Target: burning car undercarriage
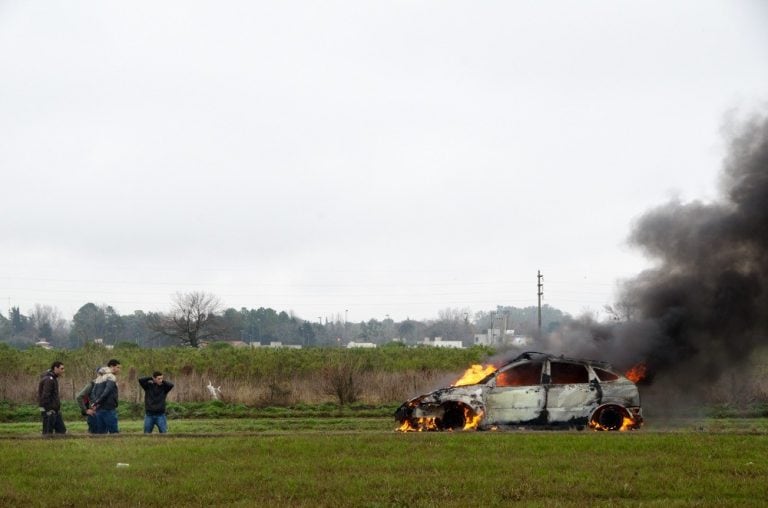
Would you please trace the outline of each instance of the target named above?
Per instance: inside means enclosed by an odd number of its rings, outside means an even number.
[[[483,430],[531,428],[592,428],[596,430],[626,430],[639,428],[643,422],[637,386],[627,378],[611,370],[609,365],[599,362],[571,359],[533,352],[523,354],[497,369],[493,365],[480,370],[476,365],[453,385],[412,399],[402,404],[395,414],[400,431]]]

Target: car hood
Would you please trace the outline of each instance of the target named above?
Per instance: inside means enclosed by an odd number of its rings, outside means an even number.
[[[484,394],[487,389],[487,385],[478,384],[476,385],[453,386],[438,389],[434,391],[413,398],[404,403],[401,407],[409,407],[435,405],[440,405],[446,402],[460,402],[472,408],[476,412],[480,412],[484,411]]]

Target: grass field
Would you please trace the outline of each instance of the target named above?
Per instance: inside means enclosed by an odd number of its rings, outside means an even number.
[[[140,420],[121,421],[121,436],[87,436],[82,421],[69,423],[70,436],[43,440],[37,423],[0,424],[0,506],[511,506],[763,506],[768,498],[768,426],[764,419],[679,421],[628,433],[525,431],[505,432],[393,433],[394,420],[380,418],[289,418],[261,420],[241,419],[171,421],[170,435],[143,436]]]

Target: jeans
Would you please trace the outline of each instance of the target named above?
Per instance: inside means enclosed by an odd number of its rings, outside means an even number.
[[[86,420],[88,429],[88,433],[92,434],[97,433],[98,425],[96,416],[95,414],[93,415],[87,415]]]
[[[145,414],[144,425],[144,433],[151,433],[155,425],[157,426],[159,433],[167,433],[167,420],[165,414]]]
[[[65,434],[67,429],[64,423],[60,412],[58,411],[50,410],[42,413],[42,434]]]
[[[119,433],[117,411],[116,409],[110,410],[104,410],[98,409],[95,414],[96,424],[96,429],[95,433],[99,434],[114,433]]]

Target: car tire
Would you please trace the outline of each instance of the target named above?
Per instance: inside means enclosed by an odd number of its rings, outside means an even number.
[[[624,407],[613,404],[600,407],[592,416],[593,427],[599,430],[613,431],[617,431],[621,429],[624,423],[624,418],[630,418],[630,414]]]
[[[439,428],[442,430],[463,429],[466,423],[464,408],[462,405],[456,404],[445,405],[443,417],[439,420]]]

